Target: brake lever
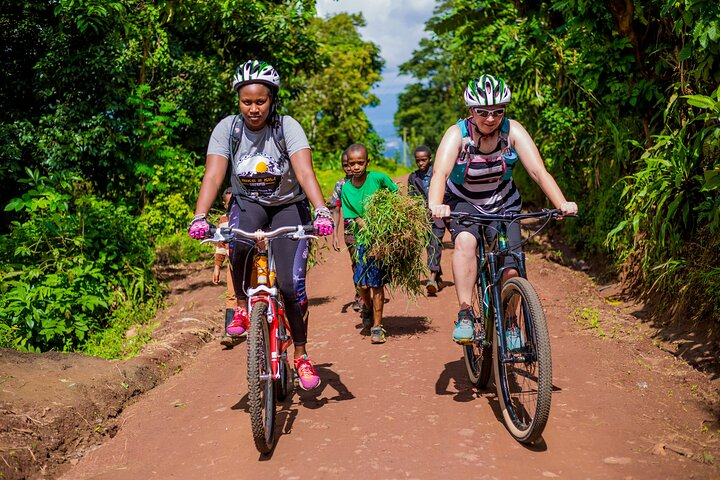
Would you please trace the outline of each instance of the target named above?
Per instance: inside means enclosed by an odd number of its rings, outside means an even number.
[[[217,242],[225,243],[229,243],[229,239],[221,234],[221,229],[216,227],[213,237],[207,238],[201,241],[200,244],[211,243],[219,243]]]

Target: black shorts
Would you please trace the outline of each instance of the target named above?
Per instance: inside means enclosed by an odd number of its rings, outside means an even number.
[[[489,221],[482,224],[462,225],[455,219],[451,219],[449,229],[451,233],[451,238],[454,243],[457,236],[462,232],[467,232],[473,235],[478,242],[485,240],[488,245],[491,245],[497,236],[497,225],[501,222],[493,221]],[[522,252],[522,236],[519,221],[518,222],[506,223],[506,228],[510,250],[514,252]],[[451,206],[453,213],[478,213],[478,210],[469,203],[464,201],[453,202]],[[504,261],[506,266],[514,264],[513,257],[507,256]]]

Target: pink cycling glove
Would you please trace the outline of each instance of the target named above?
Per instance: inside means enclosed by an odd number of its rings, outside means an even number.
[[[318,235],[323,236],[327,236],[332,235],[334,230],[334,226],[331,215],[330,210],[326,207],[322,206],[315,209],[315,219],[313,223],[313,226]]]
[[[189,235],[191,238],[199,240],[205,238],[211,226],[207,221],[204,216],[200,216],[196,215],[193,219],[188,229]]]

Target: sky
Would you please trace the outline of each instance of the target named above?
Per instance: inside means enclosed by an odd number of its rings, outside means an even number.
[[[365,109],[370,121],[378,134],[386,140],[386,154],[392,155],[394,151],[400,148],[401,140],[396,134],[393,124],[393,119],[397,106],[397,96],[412,79],[398,74],[400,64],[404,63],[412,57],[412,52],[418,48],[420,39],[429,35],[424,30],[425,23],[432,15],[437,0],[317,0],[317,11],[320,18],[341,12],[362,13],[368,26],[360,29],[360,33],[363,39],[374,42],[380,47],[385,66],[382,73],[383,79],[372,92],[382,101],[379,107]]]

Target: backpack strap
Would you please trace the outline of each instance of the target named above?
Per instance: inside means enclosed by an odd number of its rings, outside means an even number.
[[[457,120],[456,125],[460,128],[462,137],[464,138],[469,137],[469,133],[468,129],[467,124],[469,117],[468,118]]]
[[[510,126],[509,119],[504,118],[499,128],[499,133],[501,144],[501,148],[506,149],[509,145],[509,134]],[[456,122],[456,125],[460,128],[463,139],[463,144],[470,142],[464,140],[471,139],[468,125],[471,117],[466,117],[468,118],[461,119]]]
[[[244,125],[244,117],[241,115],[235,115],[235,116],[231,125],[231,129],[229,138],[230,146],[231,157],[231,161],[233,160],[238,150],[241,143],[243,133]]]
[[[510,145],[509,138],[510,123],[508,118],[504,118],[501,124],[499,131],[499,135],[501,139],[501,144],[503,148],[507,148]]]
[[[278,115],[279,119],[275,126],[271,127],[273,139],[276,145],[282,153],[286,156],[289,162],[289,156],[284,135],[284,129],[283,125],[284,121],[284,116]]]

